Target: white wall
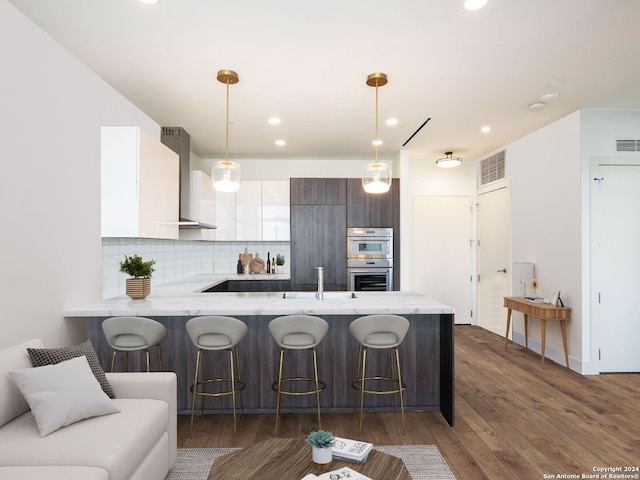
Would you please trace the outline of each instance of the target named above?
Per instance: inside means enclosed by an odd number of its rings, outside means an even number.
[[[512,262],[534,262],[536,278],[542,289],[561,290],[564,303],[572,308],[571,321],[567,322],[568,346],[571,367],[580,371],[583,357],[582,340],[582,230],[583,206],[581,202],[581,186],[582,182],[580,136],[581,123],[579,110],[510,144],[506,149],[506,176],[511,182],[511,198]],[[550,321],[547,328],[547,352],[560,363],[564,363],[562,339],[559,326]],[[529,344],[532,349],[540,351],[540,321],[531,321],[529,328]],[[523,322],[514,321],[514,339],[523,338]]]
[[[232,159],[242,166],[242,180],[287,180],[291,178],[356,178],[360,177],[364,166],[374,160],[338,160],[316,159],[284,159],[280,160],[250,159]],[[211,176],[211,165],[219,159],[201,159],[200,164],[200,169]],[[397,176],[395,160],[379,160],[392,166],[392,176]]]
[[[590,185],[593,180],[590,174],[590,157],[617,157],[624,159],[625,155],[615,153],[615,140],[621,138],[640,138],[640,110],[582,110],[581,114],[582,134],[581,138],[582,194],[583,215],[582,220],[582,240],[583,244],[582,261],[583,265],[588,266],[590,262],[590,203],[589,199]],[[584,268],[583,273],[583,299],[582,303],[583,317],[583,373],[599,374],[597,331],[599,326],[591,322],[590,311],[590,290],[591,284],[589,268]]]
[[[62,318],[63,309],[101,299],[100,174],[100,126],[105,125],[138,125],[159,139],[160,127],[53,40],[5,0],[0,0],[0,57],[2,61],[0,80],[0,135],[3,172],[0,178],[0,216],[4,225],[0,242],[2,313],[0,317],[0,347],[34,337],[40,337],[46,345],[68,345],[85,339],[85,330],[81,321]]]
[[[401,206],[401,230],[402,252],[410,252],[409,256],[402,254],[401,277],[402,290],[413,290],[413,268],[420,263],[421,245],[413,245],[413,227],[411,217],[411,211],[414,198],[424,196],[466,196],[475,197],[476,175],[476,164],[474,160],[464,159],[460,166],[448,169],[435,166],[435,159],[413,158],[407,153],[408,158],[402,161]]]

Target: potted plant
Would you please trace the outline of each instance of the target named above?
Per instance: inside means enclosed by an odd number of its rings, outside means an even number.
[[[276,258],[277,272],[278,273],[284,273],[285,256],[281,255],[282,254],[277,254]]]
[[[307,442],[312,445],[312,458],[317,471],[328,471],[332,461],[332,448],[336,441],[335,437],[331,431],[318,430],[310,433],[307,438]]]
[[[150,281],[152,274],[155,270],[154,266],[155,260],[145,261],[138,255],[129,256],[125,255],[125,259],[120,262],[120,271],[130,276],[130,278],[126,279],[126,294],[134,299],[141,299],[146,297],[150,292]]]

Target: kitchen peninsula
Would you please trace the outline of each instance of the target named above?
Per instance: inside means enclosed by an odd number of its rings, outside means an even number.
[[[268,321],[280,315],[299,314],[318,315],[330,323],[329,333],[317,347],[319,375],[327,384],[321,395],[321,409],[326,412],[350,412],[353,408],[354,394],[350,383],[356,378],[358,343],[349,335],[348,326],[351,321],[362,315],[385,313],[403,315],[411,321],[411,327],[400,349],[403,379],[407,386],[404,397],[406,409],[414,411],[440,411],[450,425],[454,424],[454,344],[453,339],[454,309],[418,293],[410,292],[355,292],[356,298],[350,298],[342,292],[325,292],[325,299],[284,297],[282,292],[205,293],[227,278],[200,274],[187,280],[153,287],[151,295],[141,301],[122,296],[66,310],[64,316],[86,321],[87,337],[94,345],[103,366],[110,366],[111,352],[101,328],[102,321],[111,316],[143,316],[155,319],[167,327],[169,335],[161,344],[164,369],[176,372],[178,377],[178,411],[183,414],[190,413],[191,401],[189,387],[193,382],[196,350],[186,332],[185,322],[194,316],[207,315],[229,315],[240,319],[248,325],[249,333],[239,344],[242,379],[247,384],[243,394],[245,413],[275,412],[275,395],[270,386],[277,378],[279,349],[267,330]],[[282,404],[283,411],[314,411],[314,400],[309,397],[294,397]],[[205,412],[226,413],[231,411],[231,399],[227,397],[206,400]],[[379,395],[365,400],[366,409],[382,411],[392,410],[392,398]],[[367,360],[373,371],[389,371],[388,355],[374,351]],[[209,372],[214,374],[223,358],[213,353],[209,360]],[[308,373],[307,356],[300,356],[301,371],[295,373],[305,377]],[[141,369],[136,363],[138,354],[131,355],[132,369]],[[298,355],[302,353],[293,351],[287,354]]]

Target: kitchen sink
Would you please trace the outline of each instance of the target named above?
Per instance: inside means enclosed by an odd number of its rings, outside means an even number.
[[[317,292],[307,291],[299,291],[294,292],[283,292],[283,299],[313,299],[317,298]],[[323,299],[353,299],[358,298],[354,292],[338,291],[323,292]]]

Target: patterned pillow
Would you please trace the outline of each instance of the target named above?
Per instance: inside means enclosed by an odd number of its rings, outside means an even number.
[[[78,345],[69,347],[51,348],[26,348],[34,367],[38,367],[57,364],[63,361],[82,356],[86,357],[93,373],[103,390],[109,398],[116,398],[111,386],[108,381],[104,372],[100,365],[97,355],[90,341],[88,340]]]

